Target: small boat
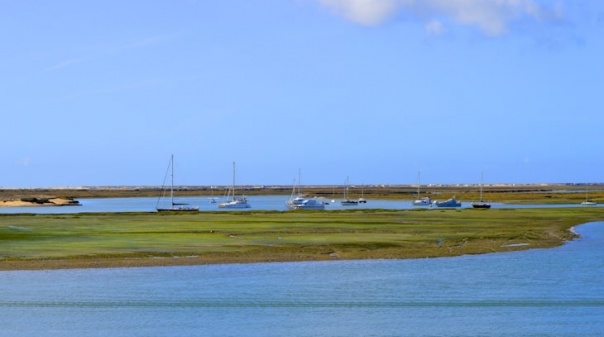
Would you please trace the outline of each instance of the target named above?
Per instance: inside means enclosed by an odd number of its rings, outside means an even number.
[[[597,202],[589,200],[588,196],[589,186],[587,186],[586,190],[586,194],[585,201],[581,203],[581,205],[590,206],[598,205],[597,204]]]
[[[343,198],[341,201],[341,205],[344,206],[355,206],[359,204],[359,202],[358,200],[350,199],[347,197],[348,185],[348,177],[347,177],[343,192]]]
[[[430,197],[422,197],[417,199],[412,202],[412,206],[421,207],[430,207],[434,204],[433,203]]]
[[[490,204],[486,202],[480,201],[478,202],[472,202],[472,204],[471,204],[473,208],[483,209],[487,209],[491,208],[491,204]]]
[[[233,181],[232,186],[227,192],[226,200],[230,199],[231,200],[218,204],[218,208],[237,209],[251,208],[251,206],[248,202],[246,196],[235,196],[235,177],[236,175],[235,162],[233,162]]]
[[[444,201],[434,201],[434,205],[438,207],[456,208],[462,206],[461,202],[458,202],[455,197],[453,197]]]
[[[217,206],[220,208],[234,209],[251,208],[251,206],[248,202],[246,197],[243,197],[233,196],[231,200],[227,202],[221,203]]]
[[[363,203],[363,204],[367,203],[367,201],[364,197],[364,189],[362,186],[361,191],[361,196],[358,200],[359,203]]]
[[[480,201],[476,202],[472,202],[471,204],[473,208],[483,209],[487,209],[491,208],[491,204],[487,202],[483,201],[482,192],[483,192],[482,181],[482,172],[481,172],[480,191]]]
[[[300,185],[300,172],[298,175],[297,184],[295,181],[293,187],[292,194],[289,200],[286,201],[286,205],[288,209],[293,210],[325,210],[325,202],[315,197],[311,198],[305,197],[301,192]]]
[[[287,201],[287,207],[292,210],[325,210],[325,203],[315,197],[311,198],[307,198],[302,196],[299,196]]]
[[[170,190],[170,207],[167,208],[159,207],[160,202],[162,201],[164,195],[160,196],[157,201],[156,210],[159,212],[194,212],[199,211],[199,206],[189,206],[185,203],[176,203],[174,200],[174,175],[173,154],[170,159],[169,167],[167,172],[170,172],[171,179]],[[164,184],[161,189],[165,191],[165,177],[164,180]]]
[[[418,171],[418,182],[417,195],[417,199],[412,202],[412,206],[419,207],[431,207],[433,203],[430,197],[420,197],[420,189],[421,185],[420,174]]]
[[[344,199],[341,201],[341,205],[346,206],[355,206],[359,204],[359,202],[358,200],[348,199]]]

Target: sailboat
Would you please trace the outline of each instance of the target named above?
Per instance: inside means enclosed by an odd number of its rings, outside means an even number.
[[[199,206],[189,206],[185,203],[176,203],[174,200],[174,164],[173,166],[174,159],[172,154],[171,156],[168,170],[166,173],[166,177],[169,170],[171,178],[170,189],[170,208],[165,208],[159,207],[160,202],[163,198],[163,194],[159,197],[156,206],[156,210],[159,212],[188,212],[199,211]],[[165,191],[165,177],[164,179],[164,184],[161,189]]]
[[[362,184],[361,189],[361,196],[358,200],[359,203],[367,203],[367,201],[364,197],[364,187]]]
[[[481,171],[480,190],[480,201],[476,202],[472,202],[472,206],[473,208],[477,208],[486,209],[491,208],[491,204],[487,203],[488,202],[483,201],[483,195],[482,197],[483,189],[483,185],[482,183],[483,175]]]
[[[236,168],[235,170],[236,165],[233,161],[233,178],[232,187],[228,190],[226,198],[231,200],[219,204],[218,207],[221,208],[234,209],[251,208],[251,206],[248,202],[246,196],[235,196],[235,189],[236,183],[235,185]]]
[[[586,189],[586,194],[585,201],[580,204],[583,205],[590,206],[597,205],[597,202],[588,200],[588,196],[589,186],[587,186]]]
[[[348,185],[348,177],[347,177],[343,192],[343,199],[341,200],[341,204],[344,206],[355,206],[359,204],[358,200],[350,199],[347,197]]]
[[[300,186],[300,177],[301,175],[299,171],[298,176],[297,185],[295,181],[290,199],[286,201],[286,205],[288,209],[295,210],[325,210],[325,202],[316,197],[309,198],[305,196],[301,193]]]
[[[412,202],[412,206],[421,207],[432,206],[432,201],[430,197],[420,197],[420,189],[421,185],[420,172],[418,172],[418,180],[417,195],[417,199]]]

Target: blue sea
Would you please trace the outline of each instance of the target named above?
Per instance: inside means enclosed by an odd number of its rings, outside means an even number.
[[[348,261],[215,265],[204,266],[0,272],[0,336],[110,336],[114,337],[159,336],[500,336],[604,336],[604,222],[580,225],[576,230],[582,237],[557,248],[434,259]]]

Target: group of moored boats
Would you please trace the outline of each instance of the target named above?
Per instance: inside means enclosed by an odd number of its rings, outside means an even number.
[[[297,181],[294,185],[290,199],[286,201],[287,208],[291,210],[321,210],[325,209],[325,206],[331,204],[325,198],[319,197],[307,197],[301,192],[300,175],[299,173]],[[341,206],[355,206],[360,204],[368,202],[362,197],[358,199],[352,199],[348,197],[348,177],[344,187],[343,198],[341,201]],[[333,203],[336,200],[332,200]]]
[[[447,200],[441,201],[436,200],[432,200],[431,197],[421,197],[420,191],[421,183],[420,175],[418,172],[418,178],[417,199],[412,202],[412,206],[419,207],[433,207],[431,206],[446,208],[457,208],[462,206],[461,202],[457,201],[455,196]],[[472,205],[475,208],[490,208],[491,206],[489,203],[482,201],[482,185],[481,183],[480,196],[480,202],[473,202]]]
[[[331,204],[324,197],[307,197],[301,191],[300,186],[300,174],[295,182],[290,199],[286,201],[287,208],[291,210],[324,210],[325,206]],[[173,156],[171,156],[166,177],[169,171],[171,180],[170,187],[170,207],[160,207],[160,202],[166,195],[160,196],[157,203],[156,210],[159,212],[176,212],[199,211],[199,206],[189,206],[183,203],[178,203],[174,201],[174,181]],[[462,203],[456,200],[455,196],[449,199],[443,201],[433,200],[429,197],[421,197],[420,190],[421,186],[419,172],[418,175],[417,199],[412,202],[412,206],[419,207],[428,207],[457,208],[462,207]],[[233,169],[232,186],[227,190],[226,197],[227,201],[218,204],[218,208],[233,209],[237,209],[252,208],[245,196],[237,196],[235,193],[235,163],[233,163]],[[367,202],[363,197],[356,199],[352,199],[348,197],[348,178],[347,176],[341,203],[342,206],[354,206]],[[481,173],[480,194],[480,201],[471,202],[471,207],[479,209],[486,209],[491,208],[491,204],[483,200],[482,175]],[[596,202],[589,200],[587,188],[585,201],[580,204],[584,205],[597,205]],[[216,199],[212,197],[211,202],[216,204]]]
[[[430,197],[420,197],[420,191],[421,183],[420,185],[419,172],[418,174],[418,180],[417,199],[412,202],[412,205],[418,207],[431,207],[433,206],[447,208],[457,208],[462,206],[462,203],[456,200],[455,196],[447,200],[443,201],[432,200]],[[471,207],[479,209],[487,209],[491,208],[491,204],[483,200],[482,174],[481,172],[480,193],[480,201],[475,201],[471,203]],[[588,199],[588,193],[589,189],[587,186],[586,192],[586,196],[585,201],[581,203],[581,205],[588,206],[592,206],[597,205],[597,202]]]
[[[457,208],[462,206],[462,203],[456,200],[455,196],[451,198],[443,201],[433,200],[429,197],[421,197],[413,201],[412,205],[416,207],[429,207],[436,206],[434,207],[453,208]],[[489,206],[484,208],[490,208],[490,204],[486,203],[484,204]],[[471,204],[476,208],[475,204],[476,203]]]
[[[160,203],[164,196],[165,195],[160,196],[157,203],[156,210],[159,212],[190,212],[199,211],[199,206],[189,206],[184,203],[176,203],[174,200],[174,182],[173,177],[174,175],[173,154],[170,159],[168,170],[170,173],[171,178],[170,191],[170,207],[159,207]],[[232,186],[227,191],[225,202],[218,204],[218,208],[239,209],[250,208],[251,206],[245,196],[237,196],[235,193],[235,163],[233,163],[233,179]],[[215,202],[214,198],[211,202]],[[165,191],[167,189],[161,188]]]

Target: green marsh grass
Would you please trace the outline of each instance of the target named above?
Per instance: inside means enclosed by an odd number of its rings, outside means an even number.
[[[553,208],[476,210],[472,209],[452,210],[435,209],[395,210],[296,211],[292,212],[260,211],[232,212],[205,212],[180,214],[160,213],[99,213],[44,215],[8,214],[0,215],[0,269],[22,269],[168,265],[251,262],[394,258],[421,258],[485,253],[557,246],[574,237],[570,227],[591,221],[604,220],[604,207],[580,208]]]

